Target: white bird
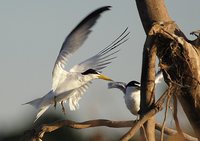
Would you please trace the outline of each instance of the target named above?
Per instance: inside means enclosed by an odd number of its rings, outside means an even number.
[[[134,115],[138,116],[138,113],[140,109],[140,83],[136,81],[131,81],[127,84],[123,82],[115,82],[113,81],[108,83],[108,87],[109,89],[113,88],[117,88],[121,90],[124,94],[124,97],[125,103],[129,111]],[[155,82],[155,84],[158,84],[163,77],[162,72],[160,71],[158,71],[156,75]]]
[[[56,103],[60,103],[62,107],[63,112],[65,113],[65,111],[63,103],[68,101],[69,103],[70,110],[75,110],[79,108],[79,104],[78,103],[82,96],[88,88],[92,80],[97,79],[101,79],[109,81],[113,81],[99,72],[101,70],[111,63],[111,60],[116,59],[113,55],[120,50],[114,50],[116,47],[128,40],[126,38],[130,32],[126,33],[128,28],[115,40],[108,46],[102,50],[97,54],[82,62],[74,66],[68,71],[64,70],[69,58],[75,51],[79,49],[88,36],[91,31],[91,27],[95,24],[97,20],[103,12],[109,10],[111,6],[106,6],[98,9],[91,13],[78,24],[67,37],[64,42],[62,46],[54,66],[52,74],[52,90],[48,93],[42,97],[31,101],[24,104],[29,104],[33,106],[38,110],[35,121],[53,104],[56,108]]]

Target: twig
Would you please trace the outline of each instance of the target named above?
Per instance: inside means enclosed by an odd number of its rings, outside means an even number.
[[[140,126],[142,127],[143,133],[146,141],[148,141],[147,135],[146,132],[144,125]]]
[[[178,133],[177,132],[175,129],[170,129],[172,128],[165,127],[164,129],[164,133],[167,135],[172,136]],[[198,139],[188,134],[184,133],[183,133],[185,140],[190,141],[198,141]],[[155,126],[156,130],[157,130],[161,131],[162,127],[162,124],[156,123],[156,128]]]
[[[179,121],[177,115],[178,108],[177,107],[177,99],[175,95],[173,95],[174,105],[173,103],[174,107],[174,110],[173,115],[176,127],[176,128],[178,132],[178,134],[179,134],[184,138],[183,132],[180,126]]]
[[[166,104],[165,114],[162,126],[161,133],[161,141],[165,140],[164,139],[164,132],[166,121],[167,116],[168,108],[170,102],[171,96],[172,95],[168,93],[168,96]]]

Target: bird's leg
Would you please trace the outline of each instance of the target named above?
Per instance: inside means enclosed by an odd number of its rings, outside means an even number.
[[[61,101],[62,111],[64,114],[65,115],[66,114],[65,109],[63,103],[65,102]]]
[[[139,121],[139,115],[136,115],[136,121]]]
[[[56,96],[54,96],[54,108],[56,109],[57,104],[56,100]]]

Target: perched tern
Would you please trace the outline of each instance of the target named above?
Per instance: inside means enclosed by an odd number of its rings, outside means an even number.
[[[115,82],[113,81],[108,83],[108,87],[109,89],[113,88],[117,88],[121,90],[124,94],[124,97],[125,103],[129,111],[134,115],[138,116],[138,113],[140,109],[140,83],[136,81],[131,81],[127,84],[123,82]],[[159,70],[156,74],[155,84],[158,84],[163,77],[161,70],[160,72]]]
[[[111,63],[112,60],[116,58],[116,56],[112,56],[120,50],[114,50],[118,46],[127,41],[127,37],[129,32],[127,34],[127,27],[123,33],[109,45],[97,54],[82,62],[74,66],[68,71],[64,70],[70,56],[77,50],[78,50],[87,38],[92,28],[102,13],[110,9],[110,6],[107,6],[99,8],[90,14],[79,23],[71,32],[66,38],[62,46],[58,56],[55,63],[52,74],[52,87],[51,91],[42,97],[31,101],[24,104],[29,104],[33,106],[38,110],[35,121],[52,105],[56,106],[57,102],[61,104],[63,112],[65,111],[63,103],[68,101],[69,103],[70,110],[75,110],[79,108],[79,104],[78,103],[82,96],[88,88],[92,80],[97,79],[101,79],[109,81],[113,81],[110,78],[100,73],[100,69],[101,70]]]

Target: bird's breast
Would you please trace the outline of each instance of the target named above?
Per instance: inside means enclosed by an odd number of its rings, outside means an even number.
[[[74,89],[78,88],[85,84],[87,82],[85,82],[83,77],[81,75],[74,73],[73,74],[69,74],[64,81],[60,82],[55,91],[55,93],[59,94],[62,93],[73,90]]]
[[[127,107],[132,114],[137,115],[139,110],[140,110],[140,90],[138,90],[134,88],[131,87],[126,89],[126,94],[124,96],[125,102]]]

